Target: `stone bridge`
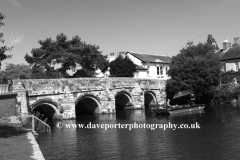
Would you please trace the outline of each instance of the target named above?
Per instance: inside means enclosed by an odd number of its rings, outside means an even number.
[[[46,117],[51,118],[60,115],[65,119],[74,118],[80,114],[95,113],[114,113],[118,110],[125,109],[142,109],[150,104],[163,104],[165,100],[165,80],[149,79],[123,78],[70,78],[68,79],[25,79],[13,80],[13,92],[17,92],[17,109],[19,114],[27,114],[38,110],[41,113],[45,114]]]

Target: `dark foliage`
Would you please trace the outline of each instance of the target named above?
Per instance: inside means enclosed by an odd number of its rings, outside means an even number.
[[[233,101],[235,98],[235,100],[239,100],[240,92],[240,85],[233,85],[229,84],[227,85],[223,85],[215,90],[215,92],[213,100],[217,103],[229,103]]]
[[[127,57],[124,57],[120,55],[119,56],[119,57],[115,59],[115,60],[110,63],[110,76],[113,77],[133,77],[135,72],[136,72],[136,67],[134,63],[126,56]]]
[[[8,63],[6,66],[4,71],[8,79],[26,79],[31,77],[31,69],[29,65],[21,64],[16,64]]]
[[[74,36],[71,40],[68,40],[66,36],[62,33],[56,36],[56,40],[52,40],[50,37],[45,40],[39,40],[40,48],[34,48],[31,52],[32,56],[26,54],[25,59],[29,64],[33,66],[33,73],[32,71],[33,78],[54,78],[69,77],[66,70],[71,70],[75,71],[79,65],[84,72],[85,72],[84,76],[93,77],[96,69],[103,69],[108,65],[107,56],[103,56],[99,50],[99,46],[88,44],[80,39],[78,36]],[[80,72],[76,72],[75,77],[81,76],[83,74],[77,74]],[[56,70],[56,66],[61,66]]]
[[[212,36],[210,33],[207,38],[207,43],[211,45],[213,45],[213,46],[215,50],[219,50],[219,48],[216,41]]]
[[[196,98],[196,102],[201,103],[208,103],[213,97],[215,89],[219,84],[220,69],[221,65],[220,60],[218,56],[214,54],[214,46],[207,43],[200,43],[197,45],[191,46],[185,49],[182,49],[179,54],[173,57],[170,66],[168,73],[171,77],[171,79],[167,81],[166,90],[167,94],[167,98],[172,99],[175,93],[179,92],[177,91],[187,90],[195,94]]]
[[[239,100],[240,92],[240,86],[237,82],[240,78],[240,71],[234,72],[236,71],[230,70],[232,71],[222,72],[221,73],[221,84],[215,92],[214,99],[215,102],[218,103],[225,103],[232,102],[235,98],[235,100]]]
[[[9,51],[13,48],[11,47],[6,46],[8,45],[4,45],[3,32],[2,34],[0,31],[0,44],[3,44],[3,45],[0,46],[0,70],[1,68],[1,63],[2,61],[12,57],[12,55],[6,55],[6,51]],[[0,27],[4,25],[4,23],[2,21],[5,17],[1,12],[0,15]]]
[[[221,73],[221,79],[222,83],[228,84],[226,83],[232,83],[233,79],[235,78],[240,79],[240,71],[234,72],[236,71],[230,70],[232,71],[222,72]]]
[[[73,74],[72,78],[81,77],[92,77],[90,76],[94,75],[94,71],[92,70],[93,71],[89,71],[82,69],[79,70],[75,73]]]

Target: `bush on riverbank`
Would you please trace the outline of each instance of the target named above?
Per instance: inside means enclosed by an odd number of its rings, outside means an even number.
[[[215,90],[214,97],[213,99],[215,103],[229,103],[234,101],[238,101],[240,96],[240,84],[238,84],[237,80],[240,75],[240,71],[237,71],[237,72],[230,70],[232,71],[222,72],[221,73],[221,81],[222,85],[221,85]]]
[[[234,85],[224,85],[216,89],[214,95],[214,99],[213,97],[214,102],[219,103],[229,103],[234,101],[238,101],[239,100],[240,92],[240,85],[238,84]]]
[[[222,83],[228,83],[226,84],[232,83],[233,80],[237,78],[237,80],[239,76],[240,78],[240,71],[236,71],[230,70],[232,71],[222,72],[221,71],[221,75],[220,73]]]

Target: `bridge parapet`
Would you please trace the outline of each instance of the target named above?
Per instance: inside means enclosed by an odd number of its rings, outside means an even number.
[[[27,79],[13,80],[15,86],[18,82],[21,82],[26,90],[28,91],[28,94],[33,95],[44,94],[65,93],[65,90],[69,90],[71,92],[94,91],[95,90],[104,90],[107,88],[111,89],[120,88],[133,88],[135,87],[135,83],[138,83],[142,89],[161,89],[165,87],[165,81],[163,80],[151,79],[145,79],[125,78],[71,78],[67,79]],[[68,89],[65,88],[67,87]]]

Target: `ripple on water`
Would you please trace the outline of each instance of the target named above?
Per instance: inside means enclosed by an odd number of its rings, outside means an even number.
[[[229,156],[232,159],[237,159],[240,155],[239,147],[240,137],[240,130],[239,126],[240,116],[240,111],[236,108],[220,107],[213,108],[213,112],[207,112],[203,114],[182,115],[166,117],[162,116],[156,116],[144,111],[127,111],[121,112],[113,116],[101,116],[95,115],[90,117],[86,116],[70,123],[87,123],[91,121],[93,123],[115,123],[130,124],[134,123],[161,124],[170,122],[177,124],[190,124],[198,122],[202,128],[198,129],[179,129],[175,130],[169,129],[165,130],[161,129],[149,130],[151,129],[133,129],[130,131],[127,129],[110,129],[106,130],[102,129],[64,129],[58,130],[53,127],[52,139],[50,144],[48,138],[40,135],[38,141],[45,158],[50,159],[106,159],[104,160],[113,159],[179,159],[209,159],[210,157],[213,159],[228,159]],[[225,121],[221,122],[223,118]]]

